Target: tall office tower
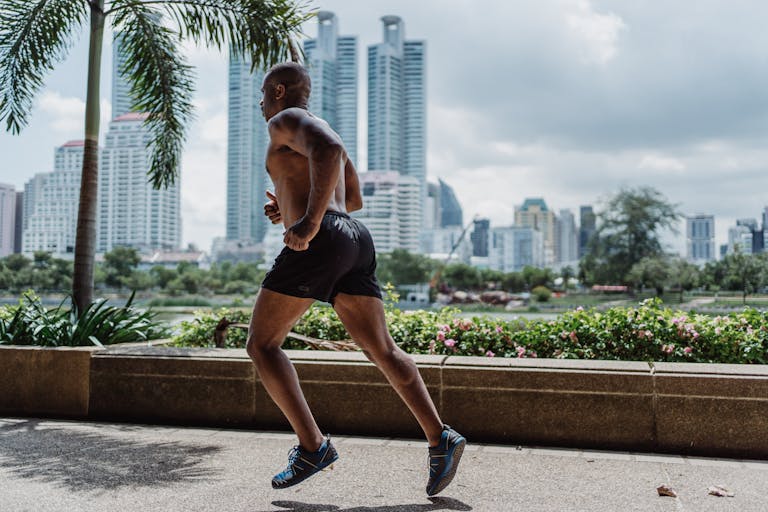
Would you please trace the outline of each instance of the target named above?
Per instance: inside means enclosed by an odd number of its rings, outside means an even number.
[[[23,221],[23,216],[24,192],[18,191],[16,194],[16,208],[15,217],[14,240],[14,253],[21,253],[22,247]]]
[[[427,195],[423,211],[424,219],[423,224],[425,229],[435,229],[439,227],[441,215],[440,212],[440,192],[441,192],[439,184],[431,182],[427,182]]]
[[[130,94],[130,86],[126,79],[121,76],[119,71],[121,67],[125,65],[126,57],[122,36],[117,32],[113,38],[112,53],[113,60],[112,69],[112,105],[111,118],[115,118],[131,112],[132,100]]]
[[[312,83],[312,89],[308,109],[323,118],[341,136],[350,159],[357,165],[357,121],[358,77],[357,38],[353,36],[338,36],[338,19],[332,12],[320,11],[317,16],[319,25],[317,39],[304,40],[304,48],[307,65]]]
[[[363,222],[372,234],[376,251],[384,253],[400,247],[414,253],[419,250],[421,225],[420,217],[416,215],[420,201],[420,185],[416,179],[393,171],[370,171],[359,175],[364,207],[351,215]]]
[[[469,264],[472,256],[472,245],[469,238],[461,226],[451,226],[447,227],[421,230],[421,250],[422,254],[431,255],[434,259],[446,260],[447,255],[450,255],[450,261],[459,261]]]
[[[14,253],[16,216],[16,192],[14,186],[0,183],[0,259]]]
[[[762,222],[763,244],[763,252],[768,252],[768,206],[766,206],[763,211],[762,216]]]
[[[453,226],[463,227],[463,211],[452,187],[447,184],[443,180],[439,179],[440,193],[440,227],[455,227]]]
[[[156,191],[148,180],[147,173],[151,166],[151,151],[146,147],[152,136],[143,124],[148,114],[128,113],[113,119],[106,135],[105,146],[102,151],[99,185],[98,235],[97,252],[107,252],[118,246],[132,247],[142,252],[158,250],[178,250],[181,242],[180,196],[180,176],[173,185]]]
[[[472,242],[473,251],[472,256],[479,257],[488,257],[490,221],[489,219],[476,219],[474,222],[473,231],[471,234],[470,238]]]
[[[572,263],[578,261],[578,232],[576,226],[574,214],[568,209],[561,209],[556,224],[557,254],[556,258],[558,263]]]
[[[692,262],[697,263],[702,263],[716,259],[715,248],[715,232],[714,215],[697,214],[686,218],[687,259]]]
[[[728,232],[728,237],[727,254],[731,254],[737,252],[737,251],[743,254],[752,254],[753,242],[753,231],[747,226],[738,224],[738,221],[736,226],[730,228]]]
[[[579,259],[583,257],[588,251],[590,241],[596,232],[596,216],[593,210],[593,206],[580,206],[579,246],[578,255]]]
[[[25,185],[24,206],[24,225],[21,251],[27,255],[37,251],[49,252],[61,257],[72,256],[74,252],[84,145],[83,141],[70,141],[54,150],[54,169],[52,173],[38,174]]]
[[[262,96],[261,89],[265,71],[256,68],[252,74],[250,61],[231,56],[229,67],[227,187],[226,239],[247,242],[262,242],[269,226],[269,221],[263,214],[263,205],[267,200],[265,192],[271,185],[265,166],[266,152],[268,141],[267,126],[259,104]]]
[[[545,202],[542,198],[526,198],[522,206],[515,207],[515,225],[521,227],[529,227],[537,230],[541,232],[544,240],[544,265],[552,265],[555,261],[556,248],[557,242],[555,234],[556,230],[556,217],[553,211],[549,210]]]
[[[420,188],[419,196],[421,200],[417,208],[419,223],[423,225],[422,206],[427,198],[426,165],[426,111],[425,60],[426,42],[405,40],[403,20],[396,16],[386,16],[381,19],[383,26],[383,42],[368,47],[368,169],[397,171],[416,180]]]
[[[763,251],[764,247],[763,230],[758,224],[757,220],[753,218],[744,218],[736,220],[736,225],[742,227],[746,228],[751,232],[752,238],[751,254],[757,254]]]
[[[541,267],[545,264],[544,255],[544,238],[542,232],[532,227],[510,226],[490,229],[489,260],[489,268],[507,273],[520,271],[526,266]]]

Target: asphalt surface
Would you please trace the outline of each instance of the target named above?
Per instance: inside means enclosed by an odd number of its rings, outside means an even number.
[[[97,511],[202,511],[253,512],[270,511],[343,512],[512,511],[768,511],[768,462],[682,457],[678,456],[488,445],[469,442],[454,482],[437,498],[428,499],[424,490],[427,477],[427,453],[424,441],[334,436],[333,440],[341,456],[334,468],[290,489],[273,490],[269,484],[273,474],[283,469],[295,438],[285,433],[29,419],[0,418],[0,512]],[[708,486],[721,485],[734,493],[733,498],[708,495]],[[677,492],[677,498],[659,496],[656,489],[664,483]]]

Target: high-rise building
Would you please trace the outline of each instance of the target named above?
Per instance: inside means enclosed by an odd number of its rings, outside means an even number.
[[[421,219],[416,214],[420,200],[420,189],[418,181],[413,177],[405,176],[393,171],[370,171],[359,175],[361,190],[363,198],[363,208],[351,215],[364,223],[371,233],[377,253],[389,252],[398,247],[412,252],[418,252],[420,243]]]
[[[426,45],[425,41],[405,40],[404,25],[402,19],[396,16],[384,16],[381,20],[383,24],[383,42],[368,47],[368,170],[397,170],[405,176],[414,178],[420,186],[419,196],[420,200],[416,211],[420,225],[423,224],[422,205],[426,202],[427,193],[426,170],[426,88],[425,59]]]
[[[578,261],[578,239],[579,235],[576,226],[574,214],[568,209],[561,209],[556,222],[556,259],[558,263],[572,263]]]
[[[596,216],[591,205],[580,206],[579,245],[578,257],[581,258],[587,253],[590,241],[596,232]]]
[[[16,193],[15,189],[12,185],[0,184],[0,258],[7,256],[14,253],[16,216]]]
[[[439,184],[431,182],[427,182],[427,195],[423,211],[423,221],[424,229],[435,229],[439,227],[441,215],[440,212],[440,192],[441,192]]]
[[[229,65],[228,134],[227,177],[226,239],[249,243],[262,242],[267,231],[269,221],[263,214],[263,205],[267,200],[265,193],[269,186],[269,178],[265,168],[266,151],[269,140],[266,123],[260,107],[262,82],[265,74],[263,70],[255,69],[251,74],[251,62],[231,55]]]
[[[305,40],[304,47],[306,62],[312,85],[308,109],[322,118],[341,136],[350,159],[357,165],[357,119],[358,77],[357,38],[353,36],[338,36],[338,19],[332,12],[322,11],[317,13],[318,25],[318,38]]]
[[[14,253],[21,253],[22,249],[23,221],[24,192],[18,191],[16,195],[15,228],[14,229]]]
[[[752,244],[751,253],[756,254],[763,252],[764,248],[764,243],[763,228],[759,226],[757,220],[753,218],[745,218],[736,220],[736,225],[747,228],[752,234]]]
[[[21,252],[28,254],[38,251],[50,252],[60,257],[73,257],[75,244],[84,144],[82,140],[68,142],[54,150],[54,172],[35,175],[25,186],[23,231]]]
[[[556,236],[556,218],[555,213],[548,208],[545,202],[542,198],[527,198],[521,206],[515,208],[515,225],[521,227],[527,227],[532,228],[541,232],[544,242],[544,265],[551,265],[555,263],[556,259],[556,249],[557,243]]]
[[[697,214],[686,218],[687,259],[692,262],[699,263],[716,260],[715,245],[715,230],[714,215]]]
[[[519,272],[526,266],[540,267],[544,266],[544,240],[542,232],[531,227],[510,226],[490,229],[489,267],[494,270],[498,270],[506,273],[511,272]]]
[[[460,261],[465,263],[469,263],[472,255],[472,246],[469,238],[461,226],[451,226],[447,227],[421,230],[421,253],[431,255],[436,258],[445,259],[449,254],[451,257],[451,261]]]
[[[101,157],[99,188],[98,232],[97,252],[107,252],[118,246],[129,246],[143,252],[159,250],[178,250],[181,243],[180,195],[180,178],[166,188],[156,190],[149,181],[147,175],[152,159],[151,151],[147,146],[151,139],[151,134],[144,125],[147,114],[129,113],[116,118],[110,123]]]
[[[131,112],[132,99],[130,95],[130,86],[127,80],[122,77],[119,70],[125,65],[127,58],[126,52],[124,50],[124,43],[121,34],[116,33],[113,39],[112,52],[113,61],[112,70],[112,106],[111,117],[115,118]]]
[[[473,250],[472,256],[477,257],[488,257],[489,245],[490,221],[489,219],[476,219],[474,222],[473,231],[470,238],[471,238]]]
[[[440,194],[440,227],[446,228],[449,227],[463,227],[463,211],[452,187],[439,178]]]
[[[752,254],[753,244],[753,232],[749,226],[737,223],[736,226],[730,228],[728,232],[728,240],[727,253],[730,254],[737,252],[744,254]]]

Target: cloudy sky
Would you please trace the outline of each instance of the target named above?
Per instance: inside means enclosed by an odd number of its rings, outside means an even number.
[[[675,2],[639,2],[627,0],[364,0],[316,0],[310,5],[337,13],[342,33],[359,36],[360,68],[360,169],[365,169],[366,46],[381,41],[380,16],[393,13],[404,18],[407,38],[427,40],[428,138],[428,175],[444,179],[455,188],[468,220],[475,214],[490,217],[494,226],[512,223],[514,208],[527,197],[543,197],[551,209],[596,205],[624,186],[651,186],[660,190],[686,214],[705,213],[716,215],[717,243],[724,243],[735,218],[758,217],[768,202],[768,20],[768,2],[761,0],[679,0]],[[192,46],[187,51],[198,72],[197,120],[190,128],[183,160],[182,181],[183,240],[207,249],[213,237],[223,235],[225,227],[227,57]],[[47,88],[40,93],[29,127],[19,137],[0,132],[0,181],[21,187],[33,174],[52,170],[54,146],[82,137],[87,41],[81,37],[67,61],[46,79]],[[102,92],[103,118],[109,120],[111,50],[107,48]],[[683,237],[667,236],[671,249],[683,250]],[[317,35],[314,22],[304,29],[309,37]]]

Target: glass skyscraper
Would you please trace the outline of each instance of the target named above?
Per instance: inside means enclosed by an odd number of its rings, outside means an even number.
[[[368,169],[395,171],[417,180],[420,185],[420,204],[424,204],[427,194],[426,171],[426,113],[425,60],[426,42],[405,40],[403,20],[396,16],[384,16],[381,20],[383,24],[383,42],[368,47]],[[422,214],[419,210],[418,215],[421,220]]]
[[[341,137],[345,145],[349,158],[357,165],[357,103],[358,97],[357,78],[357,38],[353,36],[338,36],[338,19],[332,12],[320,11],[317,16],[318,20],[318,38],[304,41],[304,50],[312,84],[309,106],[309,110],[324,119]]]
[[[237,57],[231,57],[229,65],[228,136],[226,238],[232,240],[254,242],[262,242],[269,226],[268,220],[263,214],[263,205],[267,200],[265,193],[269,185],[269,178],[265,166],[266,149],[269,141],[266,123],[260,108],[261,88],[265,72],[257,68],[251,74],[251,62]]]

